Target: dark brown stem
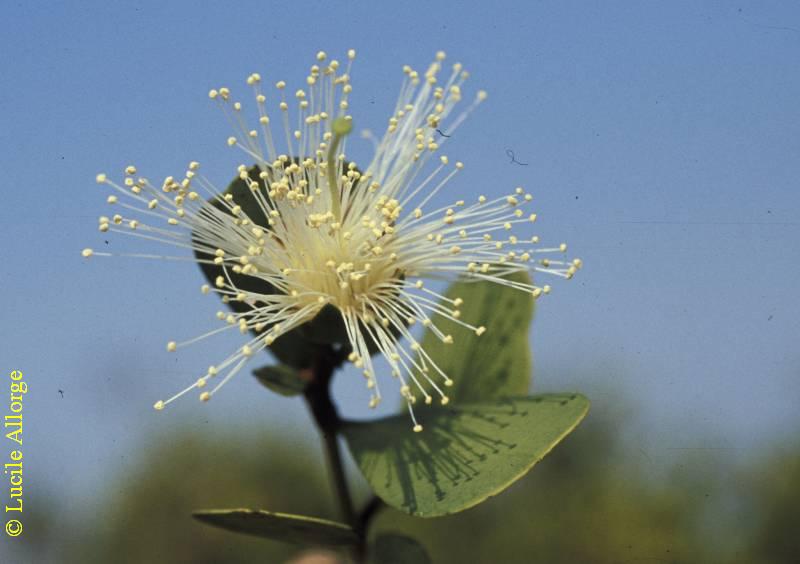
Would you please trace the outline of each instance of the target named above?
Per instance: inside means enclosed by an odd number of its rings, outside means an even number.
[[[384,504],[381,499],[374,495],[367,503],[361,511],[358,518],[358,526],[360,531],[364,532],[365,535],[367,530],[368,531],[371,520],[375,517],[379,510],[383,508]]]
[[[352,500],[344,471],[340,449],[338,441],[338,436],[334,433],[329,433],[324,435],[324,439],[329,465],[331,469],[332,477],[339,502],[343,520],[355,528],[357,524],[355,512],[353,507]]]
[[[313,377],[304,393],[307,404],[322,435],[333,484],[342,517],[357,533],[360,540],[358,546],[354,548],[354,557],[356,562],[360,563],[364,561],[365,553],[365,536],[360,520],[355,511],[345,473],[338,437],[338,433],[342,422],[332,401],[330,391],[330,384],[334,370],[340,364],[340,360],[331,350],[331,354],[320,355],[315,361],[312,367]]]

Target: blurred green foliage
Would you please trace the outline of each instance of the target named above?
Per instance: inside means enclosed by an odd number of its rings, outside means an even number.
[[[104,493],[106,511],[74,534],[84,542],[74,543],[75,550],[65,555],[63,562],[132,564],[153,563],[228,563],[281,562],[297,552],[297,547],[232,533],[204,525],[191,518],[190,513],[195,509],[253,507],[333,518],[322,458],[291,443],[235,434],[223,440],[212,440],[199,434],[182,432],[164,438],[161,444],[142,454],[138,467],[118,479],[115,485]]]
[[[378,513],[371,535],[390,530],[413,536],[425,546],[436,564],[463,563],[735,563],[775,564],[797,561],[800,548],[797,532],[800,512],[800,448],[746,465],[734,465],[716,455],[688,451],[666,470],[643,453],[622,443],[616,431],[623,416],[607,417],[591,412],[584,424],[528,475],[504,493],[471,510],[449,517],[434,519],[411,518],[389,508]],[[195,508],[251,507],[336,519],[320,455],[299,437],[263,437],[255,430],[211,439],[193,432],[172,431],[151,449],[141,452],[137,463],[98,494],[97,505],[106,509],[90,518],[55,524],[40,510],[29,516],[32,544],[25,562],[102,563],[282,563],[298,557],[303,548],[231,533],[202,525],[189,516]],[[302,562],[332,562],[331,557],[308,560]]]
[[[748,548],[747,558],[754,563],[769,564],[800,562],[800,447],[777,455],[768,463],[761,465],[748,474],[746,490],[748,497],[744,510],[757,525],[753,529],[752,541]]]

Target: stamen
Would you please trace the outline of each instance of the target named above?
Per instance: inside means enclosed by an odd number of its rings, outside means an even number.
[[[364,375],[371,408],[377,406],[382,398],[372,359],[373,351],[385,358],[408,406],[414,432],[423,430],[412,409],[415,402],[449,404],[445,390],[457,375],[447,375],[408,328],[417,322],[446,345],[455,340],[443,331],[442,317],[481,336],[487,327],[463,321],[471,304],[428,288],[427,279],[454,280],[458,278],[502,285],[537,298],[552,291],[548,284],[538,284],[538,272],[568,280],[582,268],[582,260],[565,258],[566,246],[538,247],[539,237],[519,234],[538,217],[531,209],[533,197],[518,186],[507,193],[468,204],[462,199],[434,203],[465,166],[440,152],[443,145],[486,94],[480,90],[467,109],[458,114],[468,74],[459,63],[443,74],[445,55],[441,51],[423,74],[406,65],[398,98],[382,138],[370,137],[376,153],[364,169],[345,159],[345,144],[354,122],[348,113],[352,88],[350,71],[356,52],[349,50],[345,66],[320,50],[302,89],[289,89],[284,80],[275,83],[278,95],[274,101],[264,94],[261,75],[253,72],[245,79],[255,98],[255,127],[247,118],[247,104],[235,100],[227,86],[207,92],[233,126],[227,144],[242,150],[253,167],[242,164],[236,169],[255,205],[249,206],[215,186],[199,172],[194,160],[181,173],[153,186],[133,165],[126,166],[119,184],[101,172],[95,179],[107,192],[104,199],[119,213],[100,217],[96,227],[103,233],[120,233],[151,244],[169,245],[179,250],[174,256],[160,252],[113,253],[118,256],[202,263],[222,271],[200,291],[218,294],[223,303],[237,305],[237,312],[218,312],[219,326],[188,340],[167,342],[170,353],[232,328],[249,337],[246,342],[188,387],[153,406],[159,410],[195,388],[201,401],[207,401],[254,357],[282,335],[312,319],[327,305],[339,309],[352,353],[349,359]],[[514,281],[507,276],[519,272],[537,273],[537,284]],[[274,130],[269,107],[280,110],[282,133]],[[84,258],[113,256],[87,247],[80,252]],[[207,383],[224,372],[225,376],[209,391]],[[259,286],[273,288],[271,294],[252,291]]]

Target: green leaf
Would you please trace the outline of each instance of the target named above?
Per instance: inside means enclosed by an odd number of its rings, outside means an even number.
[[[434,361],[455,383],[446,392],[457,403],[479,401],[527,393],[532,373],[532,365],[528,334],[534,311],[534,299],[531,294],[492,282],[472,282],[460,281],[452,284],[444,296],[450,299],[463,299],[460,319],[476,327],[485,326],[487,331],[479,337],[473,331],[440,316],[435,323],[443,333],[452,335],[454,342],[450,345],[445,344],[429,330],[425,333],[421,345]],[[505,275],[508,280],[529,284],[531,280],[525,271]],[[453,304],[445,304],[449,309]]]
[[[298,327],[282,335],[273,342],[268,348],[280,362],[286,365],[302,370],[310,368],[313,360],[326,353],[326,348],[316,343],[311,342],[304,337],[301,331],[302,327]]]
[[[277,393],[288,397],[303,394],[311,376],[310,370],[298,370],[286,365],[260,367],[252,372],[262,385]]]
[[[224,509],[220,510],[203,510],[194,512],[192,516],[204,523],[227,530],[295,544],[327,546],[342,546],[353,545],[358,542],[358,537],[351,527],[341,523],[313,517],[245,509]]]
[[[383,533],[378,535],[370,547],[370,564],[431,564],[431,560],[423,546],[413,539],[407,536],[390,533]]]
[[[410,419],[405,414],[368,422],[347,422],[342,429],[353,457],[375,493],[387,504],[412,515],[423,517],[441,516],[465,510],[502,491],[520,478],[578,425],[588,411],[590,401],[580,394],[545,394],[529,397],[510,398],[451,407],[419,408],[416,415],[425,428],[420,434],[412,432]]]

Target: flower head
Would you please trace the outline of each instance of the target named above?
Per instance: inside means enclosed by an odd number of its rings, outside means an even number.
[[[257,353],[288,332],[314,319],[324,309],[333,309],[341,319],[350,361],[364,373],[374,407],[382,399],[371,354],[378,351],[388,364],[409,407],[415,430],[421,430],[411,407],[418,400],[448,402],[445,390],[453,381],[421,347],[409,327],[419,322],[447,344],[454,340],[437,327],[437,319],[447,318],[481,335],[487,329],[461,321],[462,299],[447,299],[425,283],[429,279],[452,279],[460,276],[510,286],[537,297],[550,291],[550,286],[518,283],[503,276],[520,270],[541,272],[569,279],[582,263],[562,258],[567,246],[541,247],[537,236],[518,234],[537,219],[530,209],[531,195],[519,187],[499,197],[481,197],[473,203],[455,199],[443,208],[432,204],[436,196],[464,167],[440,152],[448,136],[487,95],[482,91],[455,118],[452,113],[462,103],[462,87],[469,74],[457,63],[444,73],[444,52],[421,74],[407,65],[398,100],[381,139],[365,134],[376,145],[372,161],[363,169],[344,155],[352,123],[348,99],[352,89],[349,69],[356,53],[350,50],[346,66],[320,52],[307,77],[306,87],[289,95],[283,80],[267,95],[260,74],[249,75],[247,83],[254,91],[259,126],[250,128],[241,105],[226,86],[208,93],[230,118],[236,131],[227,144],[244,152],[252,166],[239,165],[237,190],[220,191],[199,173],[199,164],[193,161],[181,177],[168,176],[159,186],[140,176],[133,165],[126,168],[124,181],[118,184],[101,173],[96,180],[112,189],[106,201],[120,212],[99,219],[99,231],[113,231],[194,251],[200,263],[220,271],[213,284],[202,285],[202,293],[215,293],[234,307],[232,313],[218,312],[223,327],[188,341],[167,343],[169,352],[231,327],[248,336],[240,348],[172,398],[154,404],[158,410],[189,391],[200,390],[200,400],[208,400]],[[83,256],[111,255],[85,248]],[[290,115],[290,98],[297,107],[296,115]]]

